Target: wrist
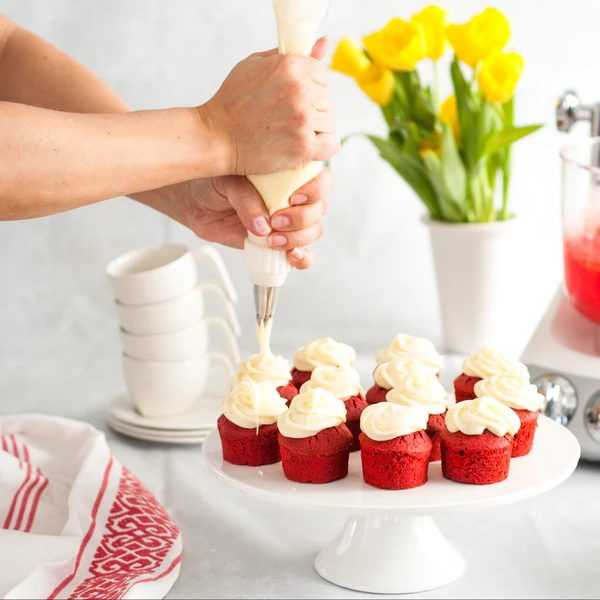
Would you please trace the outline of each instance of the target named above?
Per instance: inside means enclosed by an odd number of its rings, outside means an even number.
[[[213,166],[213,171],[212,175],[217,176],[228,175],[235,172],[235,154],[226,128],[223,124],[223,120],[218,117],[218,111],[215,111],[210,102],[195,108],[196,118],[199,125],[199,134],[204,143],[202,145],[208,154],[207,158]],[[207,160],[203,160],[204,165]]]

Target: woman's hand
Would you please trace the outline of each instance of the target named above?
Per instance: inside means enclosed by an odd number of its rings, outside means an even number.
[[[331,114],[331,101],[325,87],[329,79],[329,71],[320,61],[327,52],[327,39],[321,39],[315,44],[311,57],[280,55],[276,50],[252,55],[236,65],[213,98],[198,108],[202,122],[217,133],[219,139],[224,140],[224,155],[228,157],[225,172],[240,175],[273,173],[300,166],[309,162],[327,160],[339,151],[339,140],[333,135],[334,123]]]
[[[320,174],[297,191],[291,198],[292,206],[276,213],[270,218],[259,194],[245,177],[233,176],[195,180],[181,185],[178,199],[172,204],[178,213],[176,218],[203,239],[242,249],[248,231],[260,236],[268,235],[268,245],[277,250],[287,250],[290,263],[298,269],[307,269],[313,262],[312,253],[306,247],[321,237],[323,230],[322,218],[327,210],[327,195],[333,184],[333,174],[325,167]]]

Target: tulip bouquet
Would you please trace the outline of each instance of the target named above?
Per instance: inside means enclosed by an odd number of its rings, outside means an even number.
[[[381,109],[389,129],[389,137],[385,139],[372,135],[368,137],[386,161],[405,179],[425,205],[433,220],[455,223],[487,222],[509,219],[508,197],[512,143],[540,129],[540,125],[518,127],[514,125],[514,92],[523,69],[523,57],[505,49],[510,37],[510,23],[499,10],[488,8],[463,25],[447,24],[447,14],[439,7],[429,6],[409,20],[394,18],[381,30],[363,38],[364,50],[350,39],[342,39],[334,54],[331,68],[354,78],[360,87]],[[449,45],[455,52],[450,69],[454,93],[440,103],[438,62],[444,55]],[[433,62],[431,84],[424,85],[417,68],[425,58]],[[495,191],[500,180],[502,187],[497,200]]]

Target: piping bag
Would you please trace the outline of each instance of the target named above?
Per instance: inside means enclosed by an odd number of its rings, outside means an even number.
[[[267,236],[259,237],[248,232],[244,250],[244,260],[253,284],[257,326],[262,353],[268,348],[271,326],[279,290],[284,283],[291,269],[286,251],[271,249],[267,243]],[[279,53],[309,56],[317,39],[317,31],[327,11],[329,0],[273,0],[278,32]],[[301,167],[271,174],[247,176],[250,181],[260,194],[271,216],[276,212],[290,206],[290,198],[293,193],[318,175],[323,168],[321,162],[311,162]]]

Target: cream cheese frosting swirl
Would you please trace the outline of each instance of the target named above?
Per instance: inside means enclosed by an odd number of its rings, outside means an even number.
[[[233,380],[232,384],[235,385],[247,377],[258,383],[267,383],[276,388],[286,386],[291,380],[290,366],[289,362],[281,356],[276,356],[270,353],[266,354],[261,353],[250,356],[249,358],[240,362],[238,366],[238,371]]]
[[[389,346],[383,349],[377,354],[376,359],[378,364],[389,362],[395,359],[412,357],[416,358],[427,366],[435,369],[436,374],[443,366],[443,357],[438,354],[433,343],[424,338],[411,336],[404,334],[398,334],[393,340]]]
[[[295,368],[301,371],[312,372],[316,367],[323,366],[351,366],[356,360],[356,352],[351,346],[336,341],[328,337],[311,341],[309,344],[295,351],[293,359]]]
[[[386,402],[382,402],[367,407],[361,414],[360,425],[362,432],[374,441],[385,441],[425,430],[427,426],[429,415],[426,410],[418,406],[402,406]]]
[[[537,388],[534,384],[530,383],[528,376],[520,373],[497,375],[480,381],[475,384],[475,393],[478,397],[483,396],[488,396],[495,399],[514,410],[525,410],[534,412],[540,410],[544,403],[544,396],[538,392]]]
[[[486,429],[497,436],[502,437],[507,434],[514,435],[520,429],[520,421],[518,415],[510,408],[487,396],[483,396],[474,400],[464,401],[459,402],[448,410],[446,417],[446,426],[449,432],[454,433],[459,431],[467,435],[481,435]]]
[[[279,416],[287,410],[286,400],[279,395],[275,388],[267,384],[261,384],[249,378],[245,378],[235,385],[225,400],[223,408],[223,412],[227,419],[240,427],[248,429],[257,428],[262,425],[269,425],[277,422]]]
[[[280,415],[277,422],[280,433],[284,436],[290,438],[305,438],[313,436],[326,429],[339,426],[346,421],[346,408],[344,403],[329,392],[320,388],[316,388],[297,395],[292,401],[289,409]]]
[[[363,392],[360,383],[360,375],[354,368],[347,366],[341,366],[339,367],[318,367],[313,370],[311,375],[311,379],[303,384],[300,390],[301,393],[308,392],[316,388],[320,388],[332,393],[337,398],[344,401],[349,399],[350,397],[357,396]]]
[[[447,409],[447,394],[444,388],[436,376],[429,372],[425,371],[421,371],[408,374],[391,390],[386,395],[386,400],[391,403],[406,406],[419,406],[423,408],[430,414],[435,415],[444,413]]]
[[[506,373],[522,373],[528,375],[528,370],[524,364],[510,358],[493,346],[484,346],[474,354],[466,358],[463,363],[463,373],[471,377],[478,377],[483,379],[491,377],[495,375]]]
[[[435,375],[438,371],[437,367],[432,367],[425,364],[413,357],[393,359],[392,361],[379,364],[375,370],[374,375],[375,383],[380,387],[386,389],[392,389],[410,373],[423,372],[429,372]]]

